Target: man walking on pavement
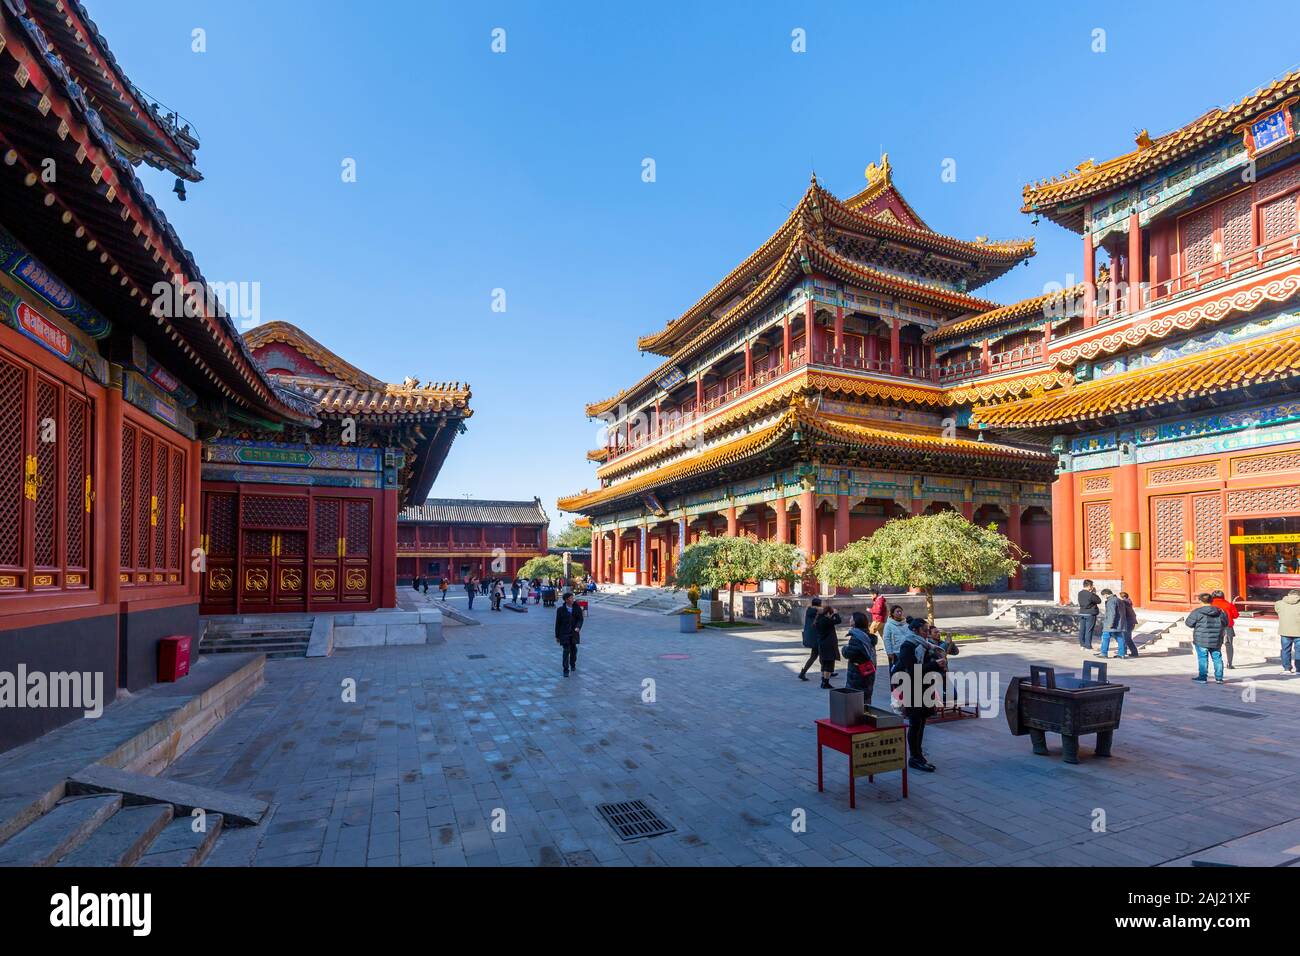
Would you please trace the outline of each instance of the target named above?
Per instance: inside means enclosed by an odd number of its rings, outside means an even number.
[[[572,592],[566,591],[563,596],[563,603],[557,609],[555,628],[555,639],[562,648],[563,675],[567,677],[571,670],[576,670],[576,660],[581,628],[583,621],[583,613],[581,608],[575,604]]]
[[[1284,673],[1291,673],[1294,661],[1295,673],[1300,674],[1300,590],[1293,589],[1279,601],[1275,603],[1274,608],[1277,614],[1281,644],[1281,665]]]
[[[1082,648],[1092,650],[1092,643],[1101,601],[1098,595],[1093,580],[1083,580],[1082,588],[1078,593],[1077,597],[1079,628],[1079,643]]]

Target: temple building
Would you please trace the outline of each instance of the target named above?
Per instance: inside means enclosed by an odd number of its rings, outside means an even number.
[[[176,175],[179,188],[202,179],[194,165],[198,141],[183,120],[144,101],[77,0],[28,0],[0,5],[0,493],[0,674],[101,674],[105,706],[123,689],[136,690],[156,681],[162,637],[199,635],[200,601],[212,609],[383,606],[395,595],[396,514],[401,504],[423,499],[468,411],[469,391],[461,386],[387,386],[352,368],[288,327],[272,324],[243,339],[194,261],[135,173],[142,162]],[[84,714],[74,706],[6,707],[0,725],[0,751],[23,743]],[[229,603],[213,587],[223,573],[240,582],[261,568],[271,601],[257,603],[250,587]],[[314,587],[323,568],[335,576],[327,601],[287,586],[294,570]]]
[[[513,578],[528,560],[547,555],[548,517],[538,498],[526,501],[431,498],[421,504],[405,507],[399,515],[397,530],[397,575],[399,583],[408,584],[419,575],[429,578],[431,588],[445,577],[453,586],[462,585],[467,578]]]
[[[352,366],[298,328],[285,322],[268,322],[247,331],[243,340],[279,392],[311,412],[314,424],[260,422],[236,411],[209,423],[213,431],[203,446],[202,522],[208,566],[201,594],[204,614],[262,612],[367,610],[395,607],[399,575],[399,512],[427,495],[455,437],[469,416],[470,389],[459,383],[420,384],[414,379],[390,385]]]
[[[745,534],[798,544],[810,560],[868,534],[891,517],[950,509],[1001,528],[1028,553],[1025,570],[1003,587],[1049,587],[1052,458],[1045,449],[1014,439],[993,442],[966,427],[970,406],[1000,397],[1024,397],[1065,376],[1033,361],[1016,343],[998,354],[960,342],[939,348],[928,336],[953,323],[1001,308],[974,292],[1034,254],[1033,241],[962,241],[933,231],[900,195],[887,156],[867,168],[865,189],[841,200],[813,180],[781,228],[683,314],[637,344],[664,359],[651,373],[613,397],[587,406],[587,414],[604,422],[604,444],[587,455],[596,465],[597,487],[559,500],[559,509],[588,516],[593,530],[592,565],[596,580],[659,585],[669,580],[680,551],[703,534]]]
[[[988,400],[974,410],[973,421],[994,441],[1036,440],[1053,451],[1060,465],[1052,502],[1058,595],[1067,600],[1082,577],[1120,583],[1140,606],[1183,610],[1203,591],[1218,589],[1260,611],[1300,582],[1300,199],[1300,144],[1296,137],[1300,71],[1294,71],[1224,109],[1214,109],[1162,137],[1139,133],[1135,149],[1103,163],[1085,162],[1063,176],[1025,187],[1023,210],[1082,235],[1084,285],[1068,291],[1064,307],[1042,310],[1032,302],[937,332],[951,340],[991,339],[1029,349],[1027,367],[1046,377],[1036,394]]]

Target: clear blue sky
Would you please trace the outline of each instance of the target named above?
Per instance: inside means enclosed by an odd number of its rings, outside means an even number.
[[[932,227],[962,238],[1037,235],[1039,255],[985,290],[1003,302],[1034,294],[1080,268],[1081,242],[1045,220],[1035,230],[1018,210],[1023,183],[1129,150],[1143,126],[1155,136],[1246,94],[1295,64],[1300,14],[1292,3],[1132,3],[1080,8],[1058,3],[456,3],[332,0],[87,0],[88,9],[136,84],[193,121],[202,138],[198,163],[205,176],[182,205],[170,192],[171,178],[147,169],[143,176],[210,280],[261,282],[263,319],[290,320],[373,375],[470,382],[475,413],[433,488],[436,496],[540,498],[558,526],[555,498],[596,484],[584,453],[599,441],[581,408],[639,379],[658,359],[637,354],[634,341],[680,314],[776,228],[804,190],[810,170],[842,197],[862,187],[864,165],[888,149],[900,190]],[[357,160],[357,183],[340,181],[344,157]],[[191,53],[191,30],[206,30],[207,53]],[[491,30],[506,30],[507,53],[491,53]],[[806,30],[807,53],[791,52],[791,30]],[[657,183],[641,182],[644,157],[656,159]],[[490,310],[494,288],[506,290],[506,313]],[[941,182],[941,163],[956,160],[957,182]],[[1106,30],[1106,53],[1092,53],[1093,30]]]

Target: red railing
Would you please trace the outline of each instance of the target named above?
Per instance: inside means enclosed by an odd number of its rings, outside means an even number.
[[[791,353],[789,365],[779,362],[754,369],[748,380],[698,403],[693,398],[674,409],[661,412],[657,428],[652,410],[644,414],[644,424],[639,428],[633,427],[630,443],[620,443],[617,449],[613,449],[609,461],[686,431],[695,425],[700,416],[735,402],[772,381],[795,370],[812,365],[893,375],[892,366],[888,359],[867,360],[863,357],[833,350],[827,350],[810,355],[807,348]],[[924,381],[937,381],[938,369],[904,362],[899,376]]]

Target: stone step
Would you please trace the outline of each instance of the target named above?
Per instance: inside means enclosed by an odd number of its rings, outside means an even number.
[[[272,640],[301,637],[309,639],[312,631],[308,628],[297,627],[268,630],[261,629],[251,630],[242,629],[227,631],[208,631],[204,638],[204,643],[237,640],[241,641]]]
[[[127,805],[166,803],[173,806],[177,817],[188,815],[195,809],[202,809],[209,814],[219,813],[230,827],[255,826],[261,822],[270,807],[267,803],[255,798],[193,785],[182,781],[130,772],[111,767],[96,765],[85,768],[68,780],[68,793],[119,793]]]
[[[58,863],[59,867],[132,867],[150,847],[156,838],[173,819],[173,808],[168,804],[144,804],[146,805],[124,807],[114,814],[87,839]]]
[[[150,847],[147,853],[140,858],[136,865],[140,867],[200,867],[220,836],[224,821],[221,815],[209,813],[206,817],[204,831],[194,832],[194,819],[187,815],[175,820],[165,828]]]
[[[21,830],[0,846],[0,866],[51,866],[78,847],[122,806],[122,797],[117,794],[81,797],[61,800],[49,811]]]

